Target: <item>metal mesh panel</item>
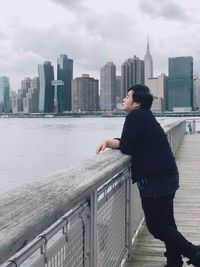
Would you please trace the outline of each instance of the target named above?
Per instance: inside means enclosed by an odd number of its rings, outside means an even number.
[[[45,254],[39,255],[37,254],[33,261],[33,257],[28,259],[20,266],[23,267],[43,267],[41,266],[48,267],[83,267],[83,234],[84,236],[83,227],[83,223],[78,214],[73,219],[73,220],[68,222],[65,233],[62,229],[51,238],[44,249]],[[45,260],[46,257],[46,262]]]
[[[44,262],[44,257],[41,257],[40,249],[39,249],[34,253],[26,260],[21,264],[20,263],[20,267],[33,267],[35,266],[36,258],[38,263],[38,259],[42,259],[39,261],[43,262],[43,263],[42,263],[39,265],[40,264],[36,265],[41,267],[44,266]]]
[[[127,252],[127,248],[129,235],[129,229],[127,233],[129,222],[129,215],[131,214],[131,237],[133,237],[143,217],[139,192],[136,184],[133,185],[126,180],[130,177],[129,169],[127,169],[104,185],[98,192],[97,223],[97,267],[116,267],[120,266],[122,260]],[[73,216],[65,217],[66,223],[61,226],[58,231],[42,248],[42,254],[39,249],[20,266],[23,267],[84,267],[84,254],[88,250],[84,247],[89,240],[85,230],[90,233],[90,224],[87,223],[88,210],[81,207],[71,215]],[[130,195],[127,185],[131,185],[131,196],[130,207],[128,199]],[[131,209],[131,212],[126,211]]]
[[[83,227],[82,220],[80,219],[74,223],[70,228],[68,236],[68,240],[66,245],[65,248],[65,253],[66,257],[64,263],[65,263],[64,266],[67,267],[82,267],[83,265],[83,238],[84,240],[83,233]]]
[[[133,237],[136,231],[139,226],[140,222],[141,222],[144,215],[143,214],[141,203],[140,194],[139,196],[139,191],[136,184],[134,184],[132,185],[131,204],[131,212],[132,216],[131,220],[132,220],[131,224],[132,228],[131,231],[132,237]]]
[[[124,254],[125,248],[125,184],[123,181],[123,185],[102,205],[98,211],[97,216],[97,247],[98,251],[97,260],[97,267],[105,267],[107,266],[112,267],[119,266]],[[107,197],[105,193],[105,198]]]

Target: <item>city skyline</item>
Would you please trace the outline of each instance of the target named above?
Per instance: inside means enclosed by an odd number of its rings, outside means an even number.
[[[196,0],[178,2],[178,0],[165,0],[161,1],[153,0],[140,0],[123,2],[88,0],[65,1],[59,0],[46,0],[38,2],[28,2],[24,0],[20,0],[16,2],[9,0],[1,5],[2,15],[0,19],[0,76],[6,76],[10,78],[11,89],[17,90],[20,86],[20,81],[29,76],[34,77],[37,72],[37,65],[42,63],[47,60],[52,62],[53,66],[56,66],[56,59],[59,54],[65,54],[74,60],[74,77],[78,77],[83,73],[87,73],[99,80],[100,75],[99,70],[107,61],[113,61],[117,68],[117,74],[120,74],[120,68],[125,59],[136,55],[143,60],[146,50],[146,43],[147,35],[149,35],[150,46],[154,64],[154,76],[160,75],[161,72],[168,74],[168,58],[178,56],[192,56],[194,59],[194,71],[200,72],[200,65],[199,58],[200,50],[198,46],[199,40],[198,31],[200,23],[199,15],[200,5]]]
[[[121,76],[116,76],[116,66],[110,61],[100,69],[100,82],[101,86],[99,91],[96,85],[92,86],[94,80],[97,85],[99,81],[88,74],[84,74],[72,80],[72,85],[73,89],[71,93],[72,96],[73,108],[67,111],[97,111],[99,106],[102,111],[122,110],[121,101],[126,94],[128,88],[135,84],[144,84],[144,78],[145,70],[144,66],[145,60],[141,60],[136,55],[132,59],[130,58],[123,63]],[[199,109],[199,85],[200,77],[193,75],[193,58],[189,56],[185,57],[177,57],[169,58],[169,77],[163,73],[157,77],[152,77],[148,79],[146,85],[150,88],[151,92],[155,98],[152,107],[152,111],[177,110],[194,110]],[[57,112],[61,113],[66,110],[60,109],[55,109],[55,98],[56,92],[53,88],[54,82],[63,82],[61,75],[58,80],[54,80],[54,71],[50,61],[43,64],[38,66],[39,78],[36,77],[33,80],[29,77],[21,81],[21,89],[18,89],[18,96],[14,95],[11,101],[14,113],[20,112],[29,113],[39,112],[46,113]],[[58,69],[63,70],[64,64],[63,59],[68,59],[67,55],[60,55],[58,62],[60,66]],[[57,93],[57,105],[63,106],[64,100],[63,93],[59,97]],[[39,86],[39,80],[42,88],[36,86],[36,78]],[[71,68],[66,73],[66,77],[70,74]],[[147,44],[147,52],[149,52],[148,42]],[[37,92],[40,92],[38,100]],[[39,110],[37,108],[39,100]],[[70,60],[71,64],[74,60]],[[53,94],[49,94],[51,90]],[[63,89],[62,87],[61,94]]]

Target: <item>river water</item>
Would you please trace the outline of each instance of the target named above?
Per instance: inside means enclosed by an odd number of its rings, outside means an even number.
[[[19,186],[23,185],[32,181],[40,179],[44,176],[73,164],[77,163],[84,159],[94,157],[97,144],[102,140],[120,136],[124,121],[124,117],[116,118],[110,118],[0,118],[0,193],[11,190]],[[177,118],[158,118],[162,126],[172,121],[177,120]]]

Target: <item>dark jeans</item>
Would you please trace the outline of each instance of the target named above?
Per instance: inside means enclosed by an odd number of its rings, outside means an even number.
[[[174,217],[173,201],[175,193],[170,195],[154,198],[141,198],[142,202],[142,207],[145,215],[146,223],[148,229],[151,234],[157,239],[159,239],[164,242],[166,247],[166,251],[165,255],[167,258],[168,263],[180,263],[179,267],[182,266],[182,255],[189,258],[191,256],[194,246],[193,244],[186,240],[182,234],[177,230],[177,228]]]

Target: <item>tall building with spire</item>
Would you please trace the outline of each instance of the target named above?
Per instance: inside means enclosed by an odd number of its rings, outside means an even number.
[[[149,38],[148,36],[147,43],[147,49],[144,59],[144,71],[145,81],[145,85],[149,84],[148,83],[148,79],[150,78],[153,78],[153,62],[152,57],[150,53],[149,42]]]

